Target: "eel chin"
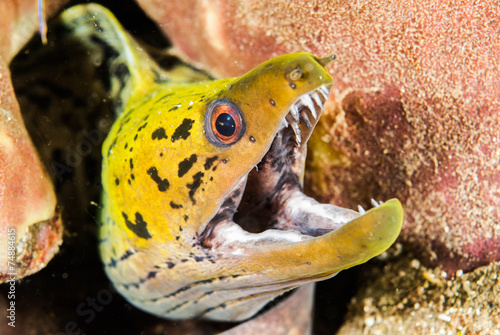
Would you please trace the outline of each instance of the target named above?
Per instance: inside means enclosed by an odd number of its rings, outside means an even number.
[[[306,282],[329,278],[342,270],[364,262],[380,254],[393,244],[400,232],[403,219],[401,204],[395,198],[384,203],[373,200],[374,208],[365,212],[361,207],[356,211],[329,204],[322,204],[302,192],[302,181],[306,152],[306,144],[317,121],[329,90],[323,86],[300,97],[292,106],[280,126],[268,151],[254,168],[226,197],[218,212],[200,235],[200,241],[202,246],[224,257],[238,257],[246,259],[247,264],[260,264],[252,267],[255,271],[264,272],[277,281],[286,282],[288,286],[296,286]],[[265,266],[275,269],[267,271]]]

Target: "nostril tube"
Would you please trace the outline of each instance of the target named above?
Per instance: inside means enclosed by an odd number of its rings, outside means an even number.
[[[330,55],[325,57],[319,58],[316,60],[324,67],[331,63],[336,59],[336,55],[332,54]]]

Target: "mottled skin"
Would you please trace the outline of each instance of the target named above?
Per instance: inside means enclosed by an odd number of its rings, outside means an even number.
[[[393,200],[361,216],[355,212],[319,204],[299,192],[306,146],[299,147],[300,139],[306,141],[314,124],[295,130],[297,146],[288,145],[292,131],[283,130],[284,119],[297,101],[331,84],[332,80],[324,66],[332,60],[303,53],[281,56],[264,63],[240,78],[194,83],[181,83],[169,73],[163,73],[129,38],[113,16],[102,7],[90,5],[74,7],[63,14],[61,20],[68,29],[88,43],[97,57],[103,55],[117,96],[116,107],[119,116],[103,145],[101,252],[107,273],[118,290],[134,305],[156,315],[179,319],[198,317],[216,320],[242,320],[252,316],[273,298],[301,284],[331,277],[341,270],[362,263],[385,250],[392,244],[401,229],[402,211],[398,200]],[[285,168],[287,182],[275,193],[266,193],[269,198],[278,197],[280,215],[273,229],[257,234],[245,233],[232,221],[249,173],[269,151],[271,146],[281,148],[276,139],[284,138],[286,156],[274,154]],[[226,131],[218,129],[217,106],[234,113],[236,135],[219,136]],[[310,217],[318,217],[321,234],[303,234],[301,227],[312,224]],[[323,219],[338,212],[340,219]],[[301,207],[316,208],[317,214]],[[266,172],[272,177],[277,167]],[[287,222],[300,217],[303,222]]]

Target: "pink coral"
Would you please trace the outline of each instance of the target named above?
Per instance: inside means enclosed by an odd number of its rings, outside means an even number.
[[[31,36],[36,27],[36,1],[20,0],[22,1],[0,1],[0,10],[2,16],[0,23],[1,32],[0,45],[0,237],[0,283],[8,278],[9,265],[7,261],[8,243],[8,231],[15,230],[17,252],[15,264],[15,270],[18,279],[38,271],[46,265],[58,250],[62,237],[62,225],[56,209],[56,198],[52,184],[42,164],[25,128],[11,82],[7,63]],[[46,1],[51,13],[60,5],[62,1]]]

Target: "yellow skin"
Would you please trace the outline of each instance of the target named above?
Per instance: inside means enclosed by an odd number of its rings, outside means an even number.
[[[102,198],[102,225],[100,229],[100,251],[108,275],[118,290],[135,306],[162,317],[180,319],[197,317],[229,321],[243,320],[255,314],[260,308],[280,294],[305,283],[329,278],[342,270],[364,262],[386,250],[395,240],[400,231],[403,217],[401,204],[393,199],[361,216],[350,210],[342,224],[333,224],[328,233],[313,238],[296,232],[282,237],[277,229],[258,234],[228,232],[235,228],[232,215],[207,233],[209,225],[225,200],[235,195],[235,190],[268,152],[293,104],[302,97],[332,84],[332,78],[324,67],[330,60],[303,53],[280,56],[262,64],[239,78],[193,83],[180,83],[172,73],[163,73],[126,34],[111,13],[97,5],[76,6],[64,13],[60,20],[78,36],[98,36],[120,54],[109,62],[112,86],[120,101],[117,120],[103,145]],[[238,108],[242,126],[234,139],[225,144],[214,138],[211,111],[217,102]],[[294,148],[297,158],[292,169],[298,180],[302,178],[306,142],[308,136],[307,129],[301,124],[303,146]],[[298,197],[308,204],[314,202],[300,193]]]

